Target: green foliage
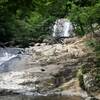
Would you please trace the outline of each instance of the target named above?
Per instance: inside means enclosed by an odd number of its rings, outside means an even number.
[[[94,47],[95,47],[97,42],[96,41],[95,39],[91,39],[91,40],[86,41],[87,46]]]
[[[83,78],[83,75],[81,75],[78,77],[80,86],[84,91],[85,89]]]
[[[94,51],[98,57],[100,54],[100,41],[97,40],[93,38],[93,39],[86,41],[86,45],[91,47],[94,48]]]
[[[96,80],[97,85],[99,88],[100,90],[100,74],[97,74],[95,78]],[[100,70],[100,69],[99,68],[99,70]]]
[[[94,28],[93,26],[96,22],[99,26],[100,24],[100,0],[28,0],[16,0],[18,1],[10,0],[0,0],[0,41],[4,42],[14,40],[19,40],[27,42],[28,42],[31,40],[33,41],[35,38],[37,41],[37,38],[43,35],[51,34],[52,32],[52,26],[54,22],[57,18],[69,18],[72,22],[75,28],[75,33],[78,35],[83,35],[90,32],[94,33]],[[23,43],[25,42],[21,42]]]
[[[47,17],[50,16],[60,17],[64,17],[67,13],[67,2],[70,0],[37,0],[36,2],[35,0],[36,6],[36,11],[37,11],[42,14],[42,15]]]
[[[91,73],[91,74],[94,78],[95,82],[94,85],[97,86],[97,90],[100,90],[100,40],[98,39],[94,39],[94,38],[86,42],[87,45],[91,47],[94,51],[94,56],[93,54],[94,57],[88,61],[88,64],[86,64],[81,67],[82,71],[84,74],[87,73]],[[90,60],[90,65],[89,63]]]
[[[100,9],[100,3],[98,0],[97,4],[95,1],[92,5],[90,2],[91,6],[87,6],[87,3],[86,6],[84,4],[84,7],[78,6],[74,3],[73,5],[72,3],[72,7],[69,14],[69,17],[73,23],[73,24],[75,27],[75,32],[81,35],[83,35],[90,32],[94,33],[94,29],[93,24],[97,23],[100,24],[100,12],[99,14],[100,10],[99,7]],[[85,2],[83,3],[85,4]]]

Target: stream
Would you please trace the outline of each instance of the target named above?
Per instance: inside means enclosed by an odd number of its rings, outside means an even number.
[[[1,95],[0,100],[85,100],[80,97],[70,97],[62,96],[64,97],[58,96],[50,96],[44,97],[40,97],[26,96],[2,96]]]

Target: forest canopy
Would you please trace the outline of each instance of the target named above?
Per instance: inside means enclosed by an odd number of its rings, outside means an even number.
[[[52,29],[51,29],[56,19],[61,18],[66,18],[70,19],[73,24],[75,28],[75,33],[78,35],[82,35],[86,34],[90,32],[94,32],[95,28],[98,28],[100,24],[100,0],[15,0],[0,0],[0,41],[3,42],[14,41],[18,41],[21,43],[27,42],[26,43],[26,44],[30,41],[32,41],[43,35],[48,35],[52,33]],[[98,27],[94,27],[94,24],[98,25],[96,26]]]

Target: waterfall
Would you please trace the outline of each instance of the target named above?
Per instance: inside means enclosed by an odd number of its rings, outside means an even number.
[[[69,21],[71,20],[65,19],[60,19],[56,20],[56,21],[53,27],[53,37],[69,37],[74,35],[73,32],[73,27],[71,22]]]

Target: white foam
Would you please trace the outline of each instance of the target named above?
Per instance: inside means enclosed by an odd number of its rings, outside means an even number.
[[[18,55],[12,55],[6,52],[5,52],[1,58],[0,56],[0,65],[7,61],[8,61],[13,58],[17,56]]]

